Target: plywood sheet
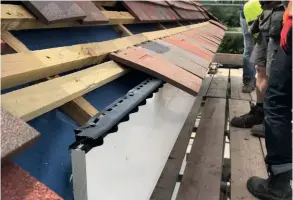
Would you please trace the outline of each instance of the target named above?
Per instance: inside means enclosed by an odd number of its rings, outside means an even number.
[[[119,51],[115,53],[111,53],[110,56],[112,59],[125,65],[145,72],[163,80],[191,94],[196,95],[200,88],[202,80],[198,77],[187,71],[173,64],[165,59],[159,55],[156,56],[151,54],[147,51],[140,47],[133,47],[125,50]]]

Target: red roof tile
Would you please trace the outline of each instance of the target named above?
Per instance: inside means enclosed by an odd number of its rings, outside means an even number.
[[[145,72],[163,80],[189,93],[193,95],[197,94],[200,88],[202,81],[202,79],[179,67],[173,64],[165,59],[161,56],[157,56],[150,53],[144,49],[140,47],[133,47],[115,53],[111,53],[110,56],[112,59],[125,65]]]
[[[62,198],[43,184],[38,181],[28,173],[18,166],[11,162],[6,163],[2,163],[1,170],[1,199],[4,200],[62,200]]]

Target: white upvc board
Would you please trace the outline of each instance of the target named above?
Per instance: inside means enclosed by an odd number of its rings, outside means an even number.
[[[103,145],[95,148],[86,154],[87,192],[88,200],[146,200],[150,199],[152,192],[155,187],[158,180],[176,140],[193,105],[195,98],[179,89],[166,83],[152,98],[148,99],[146,105],[140,106],[138,112],[130,114],[130,120],[120,123],[118,127],[118,131],[105,137]]]

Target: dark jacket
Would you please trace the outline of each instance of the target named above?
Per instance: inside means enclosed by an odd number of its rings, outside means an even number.
[[[256,21],[251,27],[251,33],[253,34],[261,32],[264,37],[268,40],[269,37],[274,37],[279,38],[282,27],[282,19],[283,13],[285,9],[281,1],[260,1],[261,7],[262,5],[263,12]]]

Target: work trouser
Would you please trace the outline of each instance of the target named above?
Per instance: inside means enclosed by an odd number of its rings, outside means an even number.
[[[266,162],[272,171],[272,172],[276,174],[284,172],[292,169],[292,123],[291,125],[292,117],[292,55],[286,55],[283,50],[279,48],[276,58],[273,62],[271,66],[271,71],[268,85],[268,89],[266,91],[264,103],[265,119],[265,138],[267,151]]]
[[[248,28],[245,20],[240,13],[240,24],[242,29],[243,35],[244,46],[243,57],[243,81],[254,81],[255,79],[255,69],[254,62],[253,64],[250,60],[250,57],[252,53],[254,45],[253,37],[251,33],[248,30]]]
[[[262,15],[268,25],[258,28],[261,30],[260,31],[256,40],[256,44],[254,47],[251,58],[251,62],[254,62],[256,66],[262,67],[266,67],[266,72],[267,76],[270,76],[271,72],[271,66],[275,59],[277,54],[280,42],[280,34],[282,27],[282,18],[284,11],[285,10],[277,10],[275,11],[265,10]]]

